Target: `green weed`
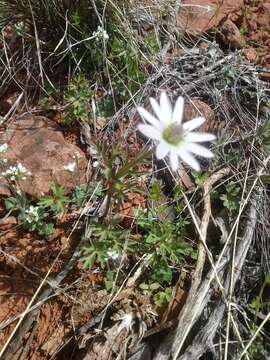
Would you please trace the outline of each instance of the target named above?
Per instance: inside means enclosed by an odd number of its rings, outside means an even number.
[[[90,89],[89,83],[83,74],[81,74],[74,77],[69,83],[64,95],[64,99],[69,105],[67,109],[67,112],[65,120],[68,124],[75,120],[82,121],[87,121],[90,116],[90,103],[93,93]]]
[[[221,201],[222,199],[223,205],[223,206],[229,210],[230,212],[238,210],[240,205],[240,193],[241,189],[238,184],[236,184],[232,182],[231,182],[226,185],[226,193],[220,196]]]
[[[150,296],[148,297],[153,297],[154,302],[157,306],[161,306],[170,302],[172,298],[172,288],[168,287],[167,288],[163,288],[158,282],[151,282],[149,283],[140,283],[139,287],[145,295]]]
[[[67,208],[67,206],[70,202],[70,200],[65,194],[65,189],[61,186],[54,180],[51,183],[51,189],[52,195],[48,195],[41,198],[38,202],[38,206],[39,206],[52,212],[55,216],[61,215],[66,212]]]
[[[16,196],[10,197],[5,200],[5,204],[6,210],[11,212],[17,214],[18,220],[22,223],[24,228],[30,231],[37,231],[38,234],[42,236],[47,236],[51,235],[54,229],[54,224],[48,220],[49,218],[49,214],[44,207],[40,206],[33,206],[28,200],[24,193],[16,193]]]
[[[258,128],[257,133],[257,137],[260,147],[264,153],[268,153],[270,148],[270,125],[269,121],[267,121]],[[270,101],[269,103],[269,109],[270,107]]]
[[[189,257],[196,259],[197,254],[190,244],[185,241],[186,231],[186,226],[190,223],[186,220],[180,218],[174,223],[166,220],[162,221],[158,221],[158,212],[160,209],[151,209],[146,213],[142,212],[138,214],[137,223],[139,228],[142,233],[142,241],[139,250],[145,254],[151,255],[149,266],[151,270],[149,273],[149,280],[162,284],[171,282],[174,273],[173,269],[178,267],[183,264],[186,258]]]
[[[92,268],[95,263],[99,265],[104,269],[106,261],[115,260],[122,255],[124,251],[133,250],[129,243],[126,247],[126,240],[128,235],[128,231],[123,229],[116,223],[112,224],[96,224],[92,227],[91,238],[89,239],[89,243],[82,247],[83,253],[82,261],[84,262],[85,267]]]
[[[79,209],[84,205],[87,200],[87,199],[91,198],[92,201],[94,201],[98,198],[104,195],[104,191],[101,183],[95,184],[97,183],[93,183],[89,184],[85,184],[77,185],[74,190],[71,196],[71,202],[75,208]]]

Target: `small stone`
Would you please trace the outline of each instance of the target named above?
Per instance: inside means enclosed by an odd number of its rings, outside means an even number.
[[[8,216],[8,217],[0,219],[0,229],[1,231],[5,231],[18,224],[17,218],[14,216]]]
[[[243,6],[243,0],[206,0],[182,0],[177,17],[176,26],[180,32],[185,32],[191,35],[198,36],[208,31],[212,28],[217,27],[220,23],[223,20],[232,13],[238,13]]]
[[[238,28],[237,27],[231,20],[227,20],[220,25],[220,30],[222,38],[225,44],[232,46],[234,48],[242,48],[245,44],[245,39]]]
[[[247,59],[248,61],[252,62],[256,62],[258,60],[258,56],[257,51],[252,47],[248,47],[250,48],[246,48],[242,50],[242,52]]]
[[[187,121],[197,117],[201,117],[201,116],[205,117],[206,121],[202,124],[198,130],[207,132],[209,131],[213,131],[213,126],[215,118],[215,116],[214,112],[210,107],[209,105],[202,101],[197,99],[190,99],[189,103],[185,104],[184,113],[184,117],[185,121]]]
[[[264,81],[269,81],[270,83],[270,72],[264,72],[260,74],[260,79]]]
[[[35,116],[28,114],[13,121],[0,140],[1,143],[7,143],[8,147],[5,153],[5,157],[8,161],[6,168],[20,164],[29,171],[30,175],[18,181],[22,191],[32,196],[39,197],[50,192],[50,187],[53,179],[62,186],[69,192],[73,190],[75,186],[85,182],[85,175],[87,167],[87,160],[85,155],[79,147],[67,141],[64,137],[58,125],[51,120],[41,116]],[[74,154],[77,154],[76,159],[76,165],[73,172],[65,170],[65,165],[74,163]],[[2,194],[3,187],[6,183],[4,178],[0,176],[0,194]]]

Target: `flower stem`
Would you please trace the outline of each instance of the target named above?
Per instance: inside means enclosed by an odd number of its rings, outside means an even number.
[[[154,150],[155,149],[151,149],[147,148],[137,154],[137,156],[129,162],[123,165],[123,167],[119,169],[115,175],[115,178],[118,180],[122,178],[124,176],[128,174],[129,170],[141,162],[148,157],[153,154]]]

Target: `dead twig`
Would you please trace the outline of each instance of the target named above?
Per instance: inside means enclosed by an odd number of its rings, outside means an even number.
[[[208,224],[209,224],[211,213],[211,208],[210,193],[213,185],[218,181],[225,176],[229,175],[230,169],[228,168],[224,168],[215,173],[206,180],[203,186],[203,192],[204,210],[202,219],[199,230],[200,237],[198,247],[198,258],[195,270],[193,274],[192,283],[188,295],[187,299],[183,308],[180,314],[179,319],[178,326],[175,334],[175,338],[171,336],[166,345],[167,350],[169,348],[171,349],[167,351],[162,351],[166,356],[171,352],[172,342],[176,347],[176,344],[183,336],[191,325],[191,324],[195,322],[197,318],[193,320],[193,313],[194,307],[197,301],[198,297],[197,291],[201,283],[202,273],[204,267],[207,249],[206,242]],[[163,359],[162,355],[158,352],[157,359]]]
[[[223,318],[226,307],[226,303],[221,299],[210,315],[206,324],[199,332],[192,343],[188,347],[183,355],[178,360],[197,360],[208,350],[213,350],[213,340]],[[247,255],[247,253],[252,241],[258,216],[258,207],[260,207],[262,200],[262,188],[260,192],[251,200],[251,204],[248,215],[248,220],[243,234],[237,244],[235,262],[235,275],[233,279],[233,288],[235,285],[238,280]],[[228,293],[230,286],[230,274],[228,271],[224,283],[225,292]],[[203,291],[201,287],[200,292]]]
[[[198,258],[195,270],[193,274],[192,282],[185,305],[182,310],[179,317],[179,321],[177,331],[177,338],[182,338],[183,333],[184,334],[192,319],[192,310],[197,299],[197,291],[200,284],[201,283],[202,273],[204,267],[206,256],[206,244],[207,230],[211,215],[211,206],[210,193],[213,185],[218,181],[229,174],[230,170],[229,168],[225,168],[215,173],[207,179],[203,185],[203,192],[204,210],[200,228],[201,237],[198,246]]]

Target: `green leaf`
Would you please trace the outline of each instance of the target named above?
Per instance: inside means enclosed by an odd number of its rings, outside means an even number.
[[[270,175],[262,175],[261,174],[260,179],[263,185],[269,185],[270,183]]]
[[[159,181],[157,180],[156,180],[153,185],[151,189],[150,190],[150,198],[154,201],[158,201],[160,197],[161,185]]]
[[[5,200],[5,204],[6,210],[13,210],[18,209],[19,205],[18,207],[18,202],[16,198],[15,197],[11,197],[6,199]]]
[[[91,269],[93,266],[96,260],[97,256],[97,254],[93,252],[93,253],[88,256],[87,256],[83,258],[84,264],[85,267]]]

